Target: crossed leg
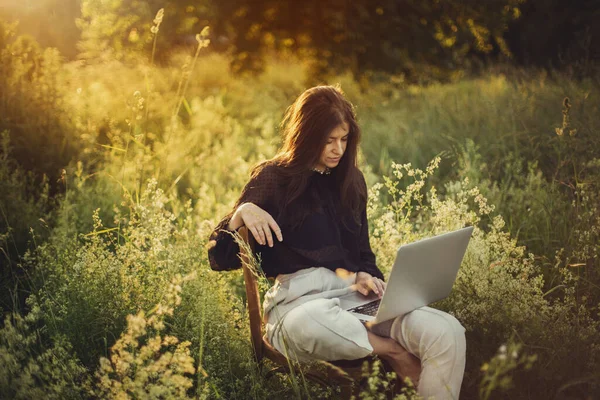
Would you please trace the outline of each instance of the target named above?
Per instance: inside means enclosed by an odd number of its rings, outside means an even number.
[[[369,341],[373,348],[373,354],[376,354],[389,363],[396,373],[401,379],[409,377],[414,385],[418,387],[421,371],[421,363],[419,359],[401,346],[398,342],[393,339],[377,335],[369,331],[368,334]]]
[[[449,314],[439,310],[428,307],[421,307],[406,315],[393,320],[385,326],[374,329],[378,334],[391,337],[402,349],[419,358],[421,369],[417,387],[420,395],[427,399],[431,397],[437,400],[444,399],[458,399],[464,373],[466,344],[465,337],[465,330],[458,320]],[[406,361],[406,355],[401,355],[398,360],[403,366],[406,375],[410,375],[410,370],[415,368],[410,361]],[[399,374],[403,376],[401,367]]]
[[[295,308],[286,315],[282,321],[280,334],[273,336],[273,345],[281,352],[287,356],[293,355],[300,360],[320,359],[325,360],[355,359],[374,353],[387,360],[401,377],[409,376],[417,386],[419,394],[426,398],[433,396],[436,400],[447,399],[458,399],[464,372],[466,343],[462,325],[450,314],[428,307],[422,307],[402,317],[397,318],[384,325],[386,329],[374,329],[374,333],[367,330],[357,318],[339,307],[339,299],[318,299],[303,304]]]

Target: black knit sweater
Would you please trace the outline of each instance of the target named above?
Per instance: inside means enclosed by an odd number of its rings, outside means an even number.
[[[344,224],[336,211],[336,204],[339,204],[339,196],[334,189],[334,173],[327,175],[312,171],[305,192],[297,201],[317,202],[319,207],[307,215],[299,226],[295,227],[287,223],[284,215],[295,210],[281,210],[282,197],[286,189],[286,182],[277,172],[278,166],[269,164],[247,183],[236,205],[251,202],[268,212],[275,219],[282,231],[283,241],[280,243],[273,232],[273,247],[257,244],[255,249],[261,256],[262,262],[261,266],[267,277],[275,277],[279,274],[289,274],[308,267],[324,267],[334,271],[339,267],[352,272],[364,271],[383,280],[383,275],[376,265],[376,260],[369,243],[366,203],[361,206],[359,225],[352,219],[346,219]],[[238,257],[239,247],[227,229],[229,223],[236,209],[234,209],[220,221],[209,238],[208,253],[211,269],[216,270],[229,270],[241,268],[241,263]]]

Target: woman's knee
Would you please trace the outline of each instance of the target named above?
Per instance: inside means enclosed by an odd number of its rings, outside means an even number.
[[[445,315],[442,317],[445,319],[446,323],[447,334],[453,334],[458,337],[464,337],[465,331],[465,329],[458,319],[452,315],[444,312]]]
[[[465,329],[459,321],[453,316],[445,312],[428,307],[423,307],[412,312],[404,316],[402,320],[392,326],[392,332],[394,337],[398,337],[401,333],[404,344],[419,351],[422,356],[424,351],[428,351],[436,353],[444,352],[456,348],[457,352],[462,352],[465,346]]]
[[[331,337],[335,334],[324,326],[329,322],[324,320],[326,317],[319,308],[312,310],[301,305],[295,308],[287,314],[282,323],[283,333],[287,338],[287,340],[292,342],[294,347],[304,353],[311,355],[318,353],[320,348],[331,346],[335,338]]]
[[[306,310],[302,307],[296,307],[287,314],[282,322],[280,333],[283,337],[285,343],[291,344],[298,349],[307,352],[312,348],[314,348],[314,327],[309,322],[309,316]]]
[[[447,313],[436,310],[437,311],[432,328],[434,335],[431,340],[432,346],[429,350],[439,354],[449,352],[458,355],[464,353],[466,341],[465,338],[465,329],[459,321],[453,316]]]

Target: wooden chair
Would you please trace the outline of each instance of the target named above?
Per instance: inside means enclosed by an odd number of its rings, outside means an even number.
[[[257,277],[251,269],[252,255],[247,253],[254,250],[254,237],[249,235],[246,227],[242,227],[237,231],[248,246],[240,246],[240,257],[242,262],[250,324],[251,338],[256,361],[261,365],[264,358],[271,360],[277,367],[268,372],[267,377],[276,372],[283,372],[290,373],[290,366],[300,375],[300,371],[286,357],[273,347],[263,335],[262,310],[258,288]],[[308,379],[326,386],[333,384],[339,385],[341,389],[343,398],[350,398],[352,394],[356,395],[359,388],[358,382],[360,381],[363,361],[373,361],[374,357],[370,356],[361,359],[353,360],[343,360],[331,362],[319,361],[302,365],[302,375]]]

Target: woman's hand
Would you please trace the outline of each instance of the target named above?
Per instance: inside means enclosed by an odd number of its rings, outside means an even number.
[[[280,242],[283,240],[281,229],[271,215],[263,209],[252,203],[244,203],[238,207],[232,218],[232,221],[241,219],[242,224],[246,226],[253,235],[255,239],[259,244],[264,245],[268,243],[269,247],[273,247],[273,237],[271,230],[274,232]]]
[[[372,276],[366,272],[362,271],[357,273],[355,284],[356,289],[365,296],[372,290],[381,298],[386,288],[386,283],[380,279]]]

